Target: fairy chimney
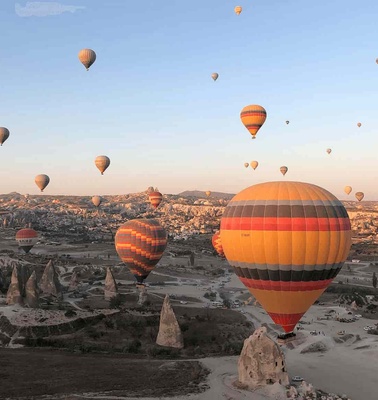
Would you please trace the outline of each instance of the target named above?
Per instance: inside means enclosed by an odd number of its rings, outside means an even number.
[[[174,312],[170,304],[169,295],[167,294],[164,300],[160,316],[160,323],[159,330],[156,342],[158,345],[162,346],[175,348],[182,349],[184,346],[182,333]]]
[[[25,288],[25,303],[31,308],[38,308],[39,304],[39,291],[37,283],[37,279],[35,271],[34,270],[27,282]]]
[[[79,282],[78,275],[76,271],[74,271],[71,277],[69,284],[68,290],[70,291],[74,291],[78,288]]]
[[[13,269],[11,277],[11,281],[9,287],[6,298],[6,302],[8,305],[12,305],[17,304],[22,305],[23,303],[22,295],[19,280],[18,266],[16,264],[13,268]]]
[[[45,295],[50,295],[56,297],[60,299],[63,297],[59,280],[55,267],[51,259],[46,266],[44,272],[40,281],[40,286],[41,292]]]
[[[251,389],[276,383],[284,385],[289,385],[289,379],[285,363],[284,356],[278,344],[274,342],[271,338],[266,335],[267,331],[265,327],[260,327],[248,338],[244,341],[244,345],[238,361],[239,382]]]
[[[105,300],[109,300],[114,297],[118,295],[118,290],[117,285],[110,267],[107,267],[107,271],[105,279],[104,294]]]

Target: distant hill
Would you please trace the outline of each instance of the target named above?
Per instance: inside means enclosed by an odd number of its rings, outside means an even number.
[[[178,196],[185,197],[192,197],[205,198],[207,197],[205,193],[205,191],[194,190],[190,191],[188,190],[178,194]],[[211,194],[210,198],[214,198],[229,199],[234,198],[235,194],[224,193],[220,192],[211,192]]]

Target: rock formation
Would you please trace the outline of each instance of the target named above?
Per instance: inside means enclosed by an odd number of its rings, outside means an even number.
[[[74,271],[71,277],[68,289],[69,291],[73,291],[77,290],[79,283],[78,275],[76,271]]]
[[[356,301],[353,301],[351,305],[351,309],[355,311],[359,310],[358,309],[358,304],[357,306]]]
[[[160,323],[159,330],[157,338],[156,343],[161,346],[176,348],[182,349],[184,346],[182,333],[173,310],[171,306],[168,293],[164,300],[160,316]]]
[[[43,294],[47,295],[51,295],[60,299],[63,297],[59,280],[55,267],[51,259],[46,266],[40,282],[40,288]]]
[[[260,327],[248,338],[244,341],[244,345],[238,361],[239,382],[251,389],[272,384],[277,382],[282,385],[289,385],[289,378],[287,372],[283,353],[277,343],[267,336],[265,327]]]
[[[142,284],[143,285],[137,285],[137,287],[139,291],[138,305],[141,306],[143,306],[146,302],[148,298],[147,293],[146,287]]]
[[[107,271],[105,279],[104,292],[104,294],[105,300],[109,300],[113,297],[117,296],[118,292],[118,290],[117,285],[110,267],[107,267]]]
[[[22,294],[19,281],[18,272],[18,267],[17,265],[13,267],[13,269],[11,278],[11,282],[7,293],[6,301],[8,305],[18,304],[22,305],[23,303]]]
[[[37,283],[37,279],[35,271],[34,270],[27,282],[25,288],[25,302],[29,307],[34,308],[38,308],[39,304],[39,291]]]

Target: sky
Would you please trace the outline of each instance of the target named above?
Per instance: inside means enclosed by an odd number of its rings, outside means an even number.
[[[146,190],[148,186],[157,186],[162,193],[178,193],[184,190],[207,190],[236,193],[256,183],[280,180],[302,181],[322,186],[341,199],[352,199],[357,190],[365,193],[365,200],[378,200],[378,137],[378,64],[378,1],[362,0],[358,6],[352,0],[234,0],[61,0],[57,2],[34,2],[2,0],[0,4],[0,22],[3,32],[0,36],[0,125],[10,129],[10,136],[0,149],[0,193],[40,194],[33,180],[37,174],[46,174],[51,178],[45,194],[95,195],[121,194]],[[259,104],[267,110],[267,119],[254,140],[240,121],[240,110],[248,104]],[[78,59],[78,53],[84,47],[96,51],[97,59],[88,73]],[[102,177],[93,160],[99,155],[107,155],[112,161]],[[260,163],[256,170],[244,169],[244,163],[254,160]],[[346,185],[352,186],[353,192],[349,197],[342,191]],[[284,178],[279,170],[283,164],[290,169]],[[236,4],[244,9],[238,17],[234,12]],[[220,75],[215,83],[210,77],[214,71]]]

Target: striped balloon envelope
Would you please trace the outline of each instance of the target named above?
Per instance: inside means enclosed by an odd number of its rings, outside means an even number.
[[[26,253],[30,253],[29,252],[36,243],[38,240],[38,234],[35,230],[28,228],[23,228],[16,233],[16,240],[20,248],[24,250],[25,252]]]
[[[221,238],[225,256],[239,278],[268,313],[276,324],[280,324],[286,333],[292,332],[300,319],[337,275],[348,255],[351,244],[351,227],[347,212],[342,204],[334,195],[322,188],[311,184],[298,182],[268,182],[249,187],[238,194],[228,203],[221,221]]]
[[[127,222],[118,229],[115,238],[115,244],[116,250],[120,258],[126,265],[135,277],[138,283],[142,283],[162,257],[167,245],[167,235],[165,229],[161,226],[157,220],[151,219],[135,219]]]
[[[257,133],[266,120],[267,116],[266,110],[262,106],[256,105],[250,105],[243,108],[241,112],[240,117],[242,122],[245,126],[252,136],[252,139],[255,139]]]
[[[224,254],[219,231],[217,231],[212,237],[212,244],[214,248],[220,257],[224,257]]]
[[[154,191],[150,193],[149,194],[149,200],[153,208],[154,206],[155,210],[160,204],[163,198],[163,196],[160,192]]]

